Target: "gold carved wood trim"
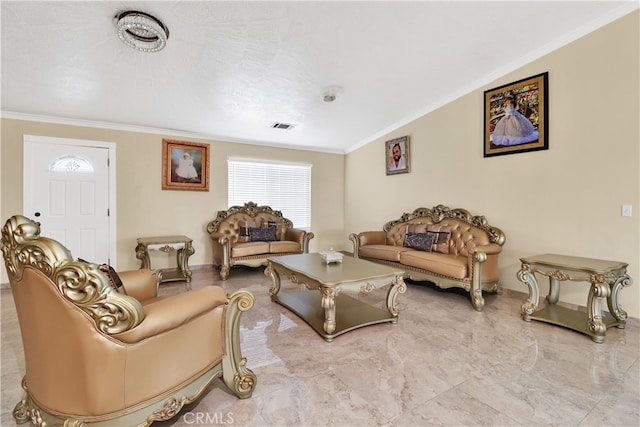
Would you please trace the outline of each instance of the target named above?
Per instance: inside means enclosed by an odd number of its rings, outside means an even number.
[[[2,230],[2,250],[8,275],[12,283],[20,281],[26,268],[32,268],[39,271],[55,284],[62,296],[89,315],[93,320],[100,331],[107,334],[116,334],[133,328],[143,320],[144,314],[141,304],[133,298],[116,292],[111,286],[106,275],[100,270],[98,265],[79,261],[73,261],[71,253],[60,243],[52,239],[40,237],[40,225],[25,217],[17,215],[8,220]]]
[[[264,205],[259,206],[253,202],[249,202],[241,206],[233,206],[225,211],[218,211],[215,219],[207,225],[207,229],[208,233],[217,232],[220,225],[223,222],[229,217],[235,214],[246,214],[253,218],[254,218],[261,213],[267,213],[281,220],[286,227],[293,228],[293,223],[288,219],[283,217],[281,211],[275,210],[268,206]]]
[[[472,216],[467,210],[460,208],[450,208],[441,204],[429,209],[425,207],[417,208],[411,213],[405,213],[398,219],[390,221],[384,224],[383,229],[386,232],[390,231],[393,226],[398,224],[407,222],[417,218],[430,218],[434,224],[441,222],[444,218],[456,219],[478,228],[486,232],[491,242],[501,245],[505,243],[506,238],[504,233],[499,228],[489,225],[485,217],[481,215]]]

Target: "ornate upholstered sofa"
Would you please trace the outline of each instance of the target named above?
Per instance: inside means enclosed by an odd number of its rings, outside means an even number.
[[[308,253],[309,241],[314,237],[313,233],[300,229],[294,228],[292,221],[283,217],[281,211],[274,211],[270,206],[259,206],[253,202],[249,202],[241,206],[233,206],[225,211],[218,211],[215,219],[207,224],[207,230],[211,238],[213,247],[213,265],[220,269],[221,280],[226,280],[229,275],[231,266],[240,265],[255,267],[266,264],[267,257],[275,255],[284,255],[304,253]],[[266,232],[272,232],[267,237]]]
[[[385,223],[382,231],[369,231],[348,236],[353,243],[355,257],[403,268],[410,279],[417,281],[429,281],[441,288],[459,287],[469,292],[472,305],[478,311],[482,311],[484,304],[483,291],[499,292],[500,288],[499,281],[498,258],[505,240],[505,235],[501,230],[488,224],[484,216],[473,216],[464,209],[451,209],[441,204],[431,209],[419,208],[410,213],[405,213],[398,219]]]
[[[12,413],[19,424],[30,420],[34,425],[105,426],[146,426],[157,420],[166,420],[176,415],[182,407],[198,398],[218,376],[240,398],[250,397],[257,379],[241,356],[239,332],[240,314],[253,306],[254,298],[248,291],[238,291],[229,297],[221,287],[209,286],[166,297],[157,296],[157,279],[151,270],[145,269],[119,273],[124,289],[118,289],[103,266],[73,259],[71,253],[57,241],[39,236],[40,230],[36,223],[22,216],[12,216],[2,228],[2,250],[16,308],[23,341],[26,371],[22,384],[26,393]]]

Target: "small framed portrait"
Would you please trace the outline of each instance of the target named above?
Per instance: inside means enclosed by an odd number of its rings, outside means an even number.
[[[410,170],[410,163],[409,136],[404,136],[402,137],[393,139],[385,142],[385,153],[386,175],[391,175],[404,173],[408,173]]]
[[[548,149],[548,72],[510,83],[484,92],[484,157],[496,156],[524,152]]]
[[[205,191],[209,191],[209,145],[191,142],[163,139],[162,174],[162,190],[182,190]]]

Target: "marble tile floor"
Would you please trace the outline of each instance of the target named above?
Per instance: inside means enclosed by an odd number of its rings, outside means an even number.
[[[262,269],[233,269],[228,281],[223,283],[210,267],[195,268],[192,288],[218,283],[231,293],[244,287],[255,295],[255,306],[243,315],[241,323],[242,348],[248,367],[256,373],[258,381],[252,398],[239,400],[217,379],[202,398],[187,406],[172,420],[153,424],[159,426],[231,425],[236,426],[584,426],[640,426],[640,321],[631,318],[625,329],[610,328],[604,344],[595,344],[588,336],[540,322],[525,323],[518,314],[526,294],[512,291],[487,296],[485,310],[480,313],[473,310],[467,295],[410,283],[407,292],[398,296],[400,315],[397,325],[388,323],[356,329],[327,343],[301,319],[269,298],[270,279],[262,274]],[[20,383],[24,367],[21,341],[10,289],[1,292],[1,368],[2,426],[16,425],[11,413],[22,394]],[[177,282],[161,285],[161,293],[169,294],[187,291],[186,284]],[[380,294],[368,295],[368,302],[382,306],[386,294],[383,289]],[[283,291],[297,288],[283,279]]]

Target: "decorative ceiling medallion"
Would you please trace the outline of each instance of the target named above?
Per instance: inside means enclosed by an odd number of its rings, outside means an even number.
[[[160,20],[149,14],[138,11],[125,11],[115,15],[114,19],[117,29],[118,36],[123,43],[137,50],[144,52],[157,52],[164,48],[169,37],[169,30]]]

